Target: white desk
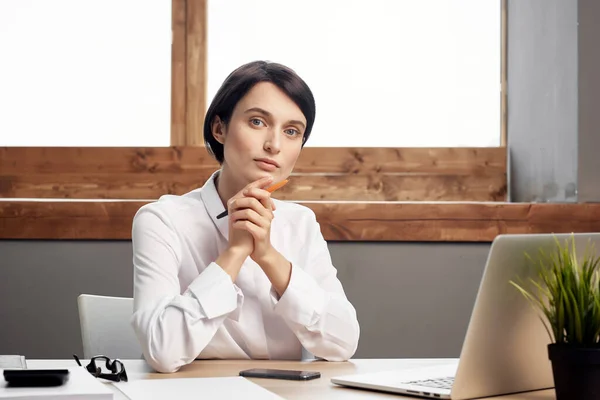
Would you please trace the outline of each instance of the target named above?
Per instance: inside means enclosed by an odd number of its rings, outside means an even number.
[[[448,359],[357,359],[347,362],[329,362],[317,361],[311,362],[256,360],[221,360],[197,361],[184,367],[178,372],[174,374],[160,374],[155,372],[142,360],[123,360],[128,374],[129,380],[166,378],[238,376],[239,371],[250,368],[307,369],[321,372],[322,378],[304,382],[267,379],[250,379],[255,383],[286,399],[367,399],[380,398],[397,399],[401,398],[417,400],[417,398],[340,387],[330,382],[331,377],[341,375],[382,371],[432,365],[448,361]],[[545,390],[514,395],[495,397],[495,399],[510,400],[555,400],[554,390]],[[28,368],[64,368],[73,367],[77,365],[74,359],[66,360],[32,360],[27,360]],[[120,391],[112,387],[115,392],[115,399],[122,400],[128,399]],[[82,360],[82,365],[87,365],[89,360]]]

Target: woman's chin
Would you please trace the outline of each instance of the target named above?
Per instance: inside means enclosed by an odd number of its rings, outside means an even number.
[[[249,183],[268,177],[272,177],[274,181],[278,178],[275,175],[275,174],[264,171],[259,171],[259,172],[251,174],[248,178],[249,178],[248,183]]]
[[[255,168],[248,168],[247,170],[242,172],[249,184],[250,183],[260,179],[268,177],[273,177],[273,182],[271,183],[276,183],[280,181],[285,179],[286,177],[279,168],[274,171],[265,171],[259,168],[253,169]]]

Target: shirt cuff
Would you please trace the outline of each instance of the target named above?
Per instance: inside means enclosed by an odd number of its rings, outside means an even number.
[[[270,295],[275,313],[291,321],[304,326],[310,326],[315,324],[319,319],[323,312],[326,302],[326,293],[308,273],[292,264],[292,270],[289,283],[284,293],[280,298],[274,288],[272,287],[270,291]]]
[[[205,315],[208,319],[212,319],[227,314],[231,313],[231,318],[237,320],[239,317],[239,312],[243,303],[243,293],[232,281],[230,276],[216,263],[212,262],[189,286],[188,289],[198,301]]]

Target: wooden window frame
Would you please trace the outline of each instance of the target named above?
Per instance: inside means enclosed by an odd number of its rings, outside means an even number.
[[[291,184],[277,193],[279,198],[298,201],[312,209],[316,214],[325,238],[330,241],[444,241],[489,242],[499,233],[577,232],[596,231],[600,228],[600,204],[536,204],[507,202],[506,127],[506,0],[502,0],[502,109],[501,146],[496,148],[304,148],[296,167]],[[130,239],[132,217],[141,206],[165,193],[181,194],[200,185],[218,166],[203,147],[202,129],[206,98],[206,52],[207,0],[172,0],[173,12],[171,131],[171,148],[0,148],[0,239]]]

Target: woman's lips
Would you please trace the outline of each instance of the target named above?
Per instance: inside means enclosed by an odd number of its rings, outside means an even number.
[[[263,170],[271,172],[276,170],[278,167],[275,165],[269,162],[261,160],[255,160],[256,163],[259,168]]]

